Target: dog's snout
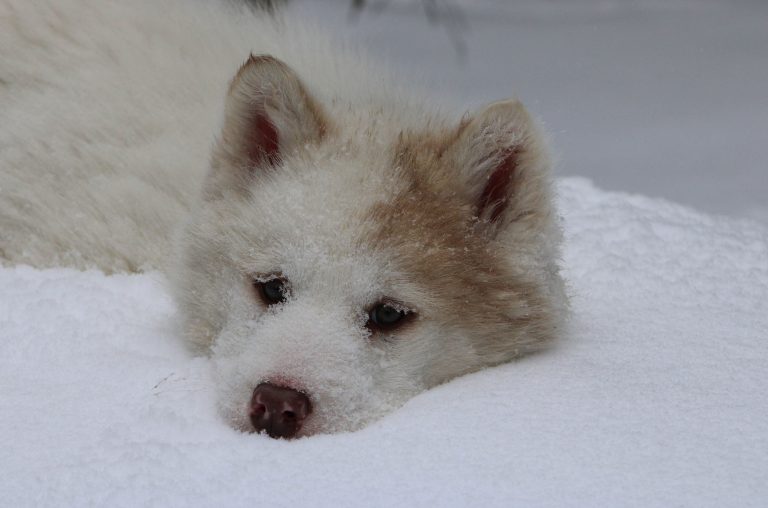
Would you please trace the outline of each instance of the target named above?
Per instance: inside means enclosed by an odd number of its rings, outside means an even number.
[[[294,389],[275,385],[270,383],[261,383],[255,388],[251,401],[249,415],[256,432],[265,432],[272,438],[292,438],[297,434],[306,418],[312,411],[310,400],[306,395]]]

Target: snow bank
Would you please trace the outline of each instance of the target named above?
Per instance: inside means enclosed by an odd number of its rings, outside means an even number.
[[[216,417],[207,360],[187,356],[173,327],[173,307],[158,275],[116,276],[60,270],[38,271],[23,267],[0,269],[0,451],[0,498],[5,506],[304,506],[765,506],[768,496],[768,229],[758,223],[710,217],[668,202],[599,191],[584,179],[565,179],[559,184],[567,239],[565,263],[573,297],[573,318],[567,339],[546,353],[460,379],[417,397],[399,411],[360,432],[287,442],[233,432]]]

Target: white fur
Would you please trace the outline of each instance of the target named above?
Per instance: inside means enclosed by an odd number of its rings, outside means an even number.
[[[396,86],[387,72],[369,65],[356,51],[332,44],[312,27],[294,19],[273,19],[230,4],[197,1],[99,0],[0,0],[0,259],[5,264],[93,267],[109,272],[164,268],[169,272],[190,346],[215,357],[221,413],[237,428],[250,429],[246,410],[255,385],[266,380],[282,380],[309,393],[314,409],[301,434],[355,429],[396,407],[416,393],[451,378],[534,350],[555,335],[566,306],[557,266],[559,234],[550,197],[546,151],[541,136],[520,104],[509,101],[493,105],[477,116],[445,151],[445,167],[421,169],[450,216],[466,216],[468,245],[496,261],[512,283],[495,285],[484,309],[494,320],[472,325],[457,312],[455,298],[414,277],[413,254],[450,261],[465,239],[452,246],[418,239],[402,246],[373,241],[383,221],[371,218],[371,210],[409,191],[408,168],[396,165],[404,132],[448,132],[457,125],[416,95]],[[491,226],[487,216],[471,218],[471,203],[478,200],[505,148],[514,144],[526,147],[519,170],[521,182],[510,202],[516,207]],[[238,161],[241,131],[262,100],[291,150],[285,149],[278,167],[266,169]],[[393,298],[418,315],[418,322],[400,332],[377,336],[366,330],[367,308],[385,298]],[[291,282],[288,302],[267,308],[254,294],[253,279],[278,272]],[[292,68],[299,81],[269,65],[229,84],[250,53],[272,55]],[[298,104],[300,81],[330,121],[326,132],[307,118],[311,108]],[[460,275],[455,267],[434,277],[447,279]],[[494,278],[495,270],[477,277]]]
[[[371,68],[357,52],[333,46],[315,28],[293,18],[274,21],[232,4],[189,0],[130,0],[0,0],[0,232],[0,258],[40,266],[98,267],[108,272],[162,267],[169,254],[171,234],[192,205],[208,167],[210,149],[220,124],[223,101],[229,81],[250,53],[274,55],[310,79],[312,93],[334,112],[351,118],[342,124],[353,130],[380,111],[396,112],[403,123],[419,116],[410,112],[413,105],[381,70]]]

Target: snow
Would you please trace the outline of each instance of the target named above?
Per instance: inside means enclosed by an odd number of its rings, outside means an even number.
[[[603,187],[671,199],[707,213],[659,199],[599,190],[586,179],[569,177],[558,182],[566,235],[565,272],[572,293],[573,317],[563,341],[545,353],[458,379],[414,398],[406,406],[362,431],[287,442],[233,432],[216,415],[209,360],[188,355],[179,339],[174,310],[161,275],[117,275],[21,267],[0,269],[0,498],[5,506],[344,506],[765,506],[768,502],[768,176],[768,101],[764,100],[768,71],[768,4],[762,1],[456,0],[469,29],[458,26],[467,57],[458,57],[443,25],[430,26],[407,1],[389,2],[349,23],[345,3],[295,1],[294,6],[335,27],[456,104],[470,107],[517,93],[552,129],[563,175],[585,175]]]
[[[188,355],[175,329],[174,309],[159,274],[110,276],[62,269],[39,271],[26,267],[0,268],[0,388],[0,498],[5,506],[302,506],[765,506],[768,496],[768,228],[756,221],[713,217],[663,200],[598,190],[585,178],[564,178],[558,185],[566,235],[565,263],[574,312],[566,337],[550,351],[459,379],[422,394],[386,418],[358,432],[282,441],[231,431],[216,415],[209,360]]]

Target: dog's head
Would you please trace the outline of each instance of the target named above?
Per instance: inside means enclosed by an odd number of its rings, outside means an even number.
[[[237,428],[288,437],[355,429],[399,406],[420,391],[482,367],[502,363],[540,347],[553,337],[564,312],[565,299],[556,264],[560,236],[551,202],[547,158],[540,133],[518,101],[501,101],[452,125],[433,117],[424,119],[422,128],[398,126],[395,114],[363,115],[335,106],[336,118],[329,114],[288,66],[271,57],[251,57],[234,78],[226,103],[223,129],[212,156],[212,168],[199,206],[184,233],[175,284],[187,335],[197,347],[211,351],[217,368],[219,399],[224,416]]]

